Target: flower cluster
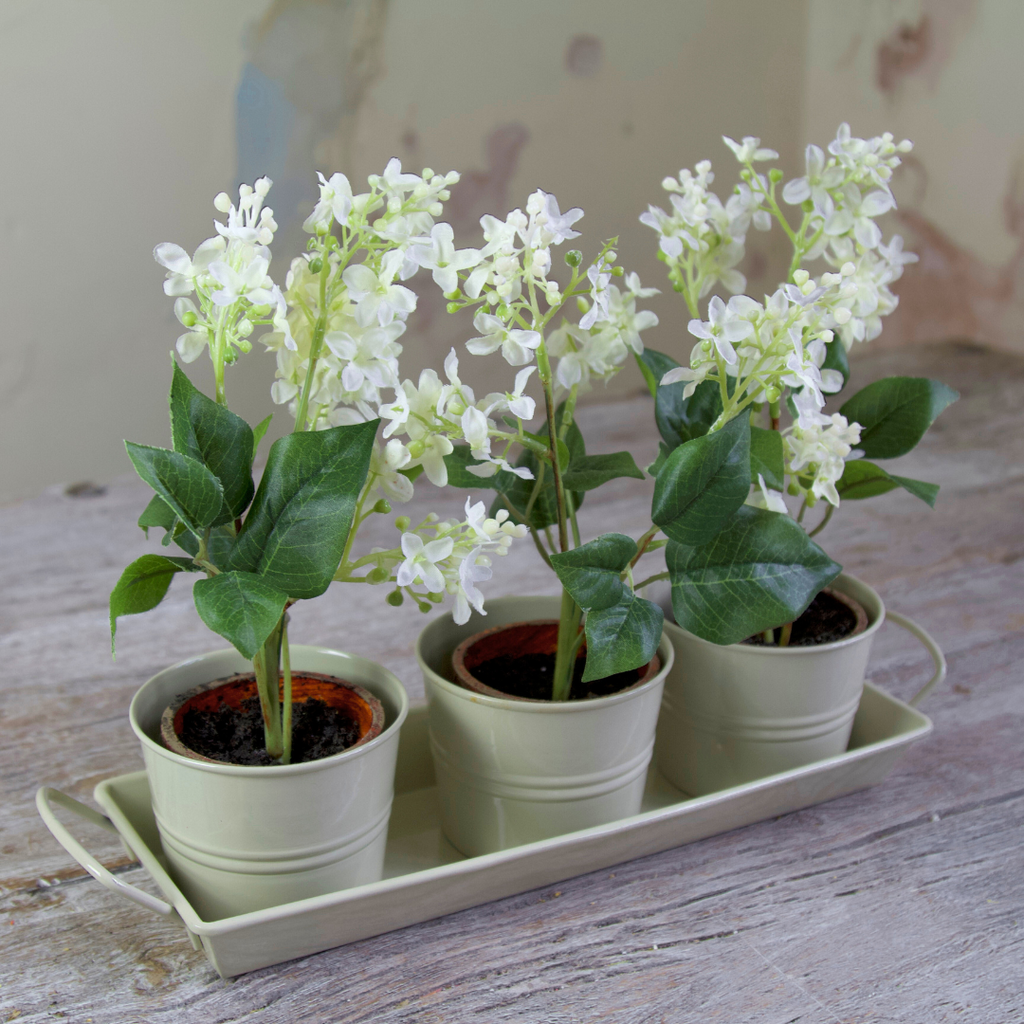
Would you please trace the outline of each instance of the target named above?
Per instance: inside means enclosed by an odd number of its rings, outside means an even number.
[[[855,422],[851,423],[841,414],[824,415],[799,394],[794,400],[799,413],[792,426],[783,432],[786,467],[791,479],[789,492],[802,496],[809,506],[823,498],[835,507],[841,502],[835,486],[844,473],[846,460],[860,456],[855,447],[861,438],[861,425]]]
[[[881,318],[895,310],[898,299],[888,288],[917,257],[904,251],[898,234],[886,245],[876,219],[896,206],[888,183],[903,154],[913,147],[907,140],[896,145],[889,133],[870,139],[857,139],[843,123],[826,154],[817,146],[807,146],[805,175],[784,184],[782,200],[801,209],[802,221],[793,228],[775,198],[782,171],[759,172],[754,165],[779,156],[754,137],[724,140],[742,166],[741,181],[725,204],[708,190],[714,177],[707,161],[662,183],[671,194],[672,214],[653,206],[639,219],[659,232],[659,256],[668,264],[670,279],[686,300],[693,316],[687,330],[697,339],[687,364],[671,370],[660,380],[663,385],[684,381],[686,398],[706,379],[718,382],[724,404],[718,427],[750,406],[770,405],[775,410],[788,389],[799,398],[799,417],[785,441],[796,490],[812,502],[821,497],[838,504],[835,482],[859,435],[859,427],[824,415],[825,396],[842,388],[843,374],[826,366],[829,345],[838,342],[848,351],[854,342],[873,340],[881,331]],[[773,219],[781,224],[794,246],[789,278],[761,302],[741,293],[746,283],[736,269],[749,225],[767,231]],[[698,301],[720,282],[733,296],[726,301],[715,294],[708,304],[706,318],[698,314]],[[753,492],[752,502],[780,511],[782,495]],[[815,276],[805,265],[820,258],[829,266]]]
[[[491,557],[506,555],[513,540],[527,535],[527,526],[509,523],[507,511],[501,509],[493,519],[486,515],[484,503],[466,500],[464,521],[441,520],[432,513],[413,529],[407,517],[399,517],[395,524],[402,532],[400,547],[390,550],[376,549],[360,562],[373,566],[365,578],[370,583],[394,582],[397,586],[388,599],[393,604],[402,604],[404,591],[425,611],[449,595],[454,598],[453,617],[458,625],[467,622],[472,608],[484,615],[484,597],[476,584],[492,578]]]
[[[257,324],[270,324],[288,336],[284,296],[268,275],[271,257],[269,247],[277,228],[272,209],[263,205],[272,183],[264,176],[251,185],[240,186],[237,207],[224,192],[213,200],[216,211],[227,214],[227,224],[214,220],[216,234],[202,242],[191,258],[184,249],[174,243],[162,243],[154,249],[154,259],[167,270],[164,293],[175,298],[174,313],[185,330],[177,339],[176,348],[183,361],[191,363],[208,347],[216,367],[235,361],[237,354],[252,349],[248,338]],[[218,397],[223,398],[223,378],[217,377]],[[195,293],[199,305],[188,297]]]

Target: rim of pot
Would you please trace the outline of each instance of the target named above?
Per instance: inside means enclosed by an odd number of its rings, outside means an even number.
[[[415,646],[415,654],[422,671],[429,674],[432,681],[453,695],[473,703],[527,713],[552,714],[576,713],[590,709],[604,708],[614,704],[628,701],[656,686],[662,681],[672,667],[675,655],[674,648],[664,631],[658,646],[657,652],[662,664],[657,673],[647,682],[613,694],[581,700],[557,702],[494,697],[476,692],[446,679],[431,668],[422,656],[421,643],[423,634],[434,625],[444,623],[450,614],[430,624],[418,635]]]
[[[233,762],[219,760],[200,753],[187,746],[175,730],[173,724],[178,712],[183,705],[200,694],[222,686],[251,680],[255,689],[255,672],[241,672],[200,684],[175,696],[167,706],[161,716],[161,739],[164,747],[189,759],[218,764],[232,764]],[[361,738],[338,753],[343,753],[368,744],[383,732],[386,725],[386,714],[382,702],[362,685],[321,672],[297,670],[291,675],[298,679],[313,679],[334,684],[352,691],[371,709],[371,723]],[[273,767],[272,764],[246,767]]]
[[[396,685],[400,696],[398,712],[393,722],[387,722],[375,738],[324,758],[295,764],[261,766],[235,765],[224,762],[202,761],[175,753],[152,739],[139,725],[136,710],[139,695],[148,683],[164,673],[205,660],[214,655],[238,653],[229,648],[210,651],[168,666],[149,679],[135,692],[129,707],[129,720],[132,730],[143,745],[153,752],[176,763],[198,770],[222,774],[263,777],[306,774],[329,769],[344,760],[359,758],[391,738],[404,722],[409,712],[408,694],[398,677],[384,666],[365,658],[334,649],[312,645],[291,645],[293,657],[297,650],[314,650],[318,653],[340,656],[351,662],[360,662],[377,667]],[[298,674],[302,669],[292,666]]]
[[[452,663],[453,671],[457,678],[463,674],[473,682],[473,686],[455,683],[481,695],[522,702],[539,703],[551,703],[549,699],[523,697],[507,694],[481,681],[465,665],[465,656],[474,645],[485,638],[506,630],[543,624],[558,626],[559,619],[523,620],[486,628],[462,641],[455,649],[452,655]],[[615,692],[624,694],[639,688],[649,682],[661,672],[661,660],[657,651],[646,666],[640,666],[646,670],[634,683]],[[652,662],[657,662],[656,668],[651,672]],[[584,700],[600,699],[596,697],[589,697]],[[459,660],[461,655],[462,662],[460,671]]]
[[[832,651],[861,642],[879,630],[886,619],[885,605],[880,595],[872,587],[861,580],[848,574],[842,573],[824,590],[835,590],[834,584],[840,580],[848,580],[868,590],[878,602],[879,612],[874,621],[870,621],[870,613],[868,609],[864,609],[869,618],[868,626],[861,631],[838,640],[820,644],[782,647],[745,644],[741,642],[727,645],[715,644],[696,635],[674,622],[665,622],[685,634],[690,641],[713,648],[726,649],[744,656],[769,657],[784,657],[807,656],[827,651]]]

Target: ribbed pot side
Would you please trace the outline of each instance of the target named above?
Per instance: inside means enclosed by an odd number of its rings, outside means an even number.
[[[711,793],[845,752],[860,699],[872,641],[886,614],[880,597],[870,586],[843,573],[830,586],[860,602],[869,616],[866,630],[844,640],[816,646],[779,648],[736,644],[722,647],[703,640],[666,620],[665,631],[676,651],[676,662],[667,676],[657,734],[657,767],[670,782],[692,796]]]
[[[664,680],[673,663],[673,647],[663,638],[659,647],[662,668],[653,679],[634,689],[596,699],[552,703],[506,699],[474,693],[452,682],[451,654],[462,641],[485,628],[528,620],[557,618],[561,604],[558,597],[507,597],[488,601],[486,618],[474,614],[466,625],[456,626],[449,614],[435,619],[420,633],[416,649],[426,688],[431,746],[436,772],[442,827],[448,840],[462,853],[473,857],[613,821],[639,812],[651,755]]]
[[[366,659],[328,649],[292,645],[291,656],[293,671],[322,673],[362,686],[382,702],[386,726],[375,739],[330,757],[288,766],[248,767],[190,759],[169,751],[160,742],[160,715],[176,696],[198,685],[246,671],[250,665],[234,650],[222,650],[184,661],[159,672],[138,690],[130,706],[130,722],[141,743],[161,843],[176,882],[202,918],[212,920],[278,905],[381,879],[400,727],[408,712],[408,698],[399,680],[384,667]]]

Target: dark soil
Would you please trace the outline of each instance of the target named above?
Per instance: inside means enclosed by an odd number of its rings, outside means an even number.
[[[833,596],[822,592],[815,597],[805,612],[794,621],[789,646],[812,646],[841,640],[853,633],[857,623],[856,614],[845,604]],[[745,644],[757,646],[768,646],[762,635],[758,634],[741,641]],[[781,631],[781,627],[774,630],[775,642],[778,643]]]
[[[550,700],[555,661],[555,654],[532,653],[516,657],[505,655],[483,662],[473,668],[473,675],[482,683],[507,695],[529,699]],[[636,683],[646,667],[617,674],[586,683],[582,682],[586,659],[581,657],[576,662],[569,700],[582,700],[614,694]]]
[[[267,766],[279,764],[266,753],[263,722],[258,695],[243,700],[241,712],[222,703],[216,712],[189,709],[184,713],[180,738],[191,750],[210,758],[232,764],[252,766]],[[292,704],[292,764],[313,761],[339,753],[355,743],[359,737],[359,726],[345,711],[331,707],[322,699],[312,698]]]

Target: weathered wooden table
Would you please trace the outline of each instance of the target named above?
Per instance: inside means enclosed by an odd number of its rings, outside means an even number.
[[[821,539],[840,562],[875,586],[892,608],[914,616],[941,641],[950,662],[949,681],[925,706],[937,728],[875,789],[618,867],[228,981],[219,978],[179,928],[112,896],[71,863],[35,815],[33,790],[45,782],[88,802],[97,781],[142,767],[125,712],[132,693],[151,674],[173,661],[220,645],[197,620],[185,585],[177,581],[161,612],[122,621],[116,663],[110,663],[106,597],[126,561],[151,548],[134,524],[147,492],[127,476],[100,495],[71,497],[58,490],[0,511],[4,587],[0,595],[0,738],[0,1021],[151,1022],[163,1021],[342,1022],[723,1022],[877,1022],[1003,1024],[1024,1020],[1024,600],[1024,362],[961,346],[945,345],[863,358],[855,366],[859,383],[891,373],[937,376],[963,392],[900,472],[943,484],[936,512],[902,492],[844,506]],[[406,682],[415,703],[424,699],[411,648],[423,617],[408,606],[396,611],[338,588],[294,616],[293,639],[350,648],[387,664]],[[585,409],[591,451],[629,446],[643,455],[655,449],[647,400]],[[923,651],[896,630],[885,629],[876,643],[870,678],[898,696],[909,697],[929,670]],[[623,481],[584,506],[589,532],[642,530],[647,498],[634,481]],[[489,593],[554,589],[533,551],[498,565]],[[126,880],[154,891],[141,868],[128,862],[115,839],[89,828],[89,845]],[[424,484],[416,504],[427,508],[436,492]]]

